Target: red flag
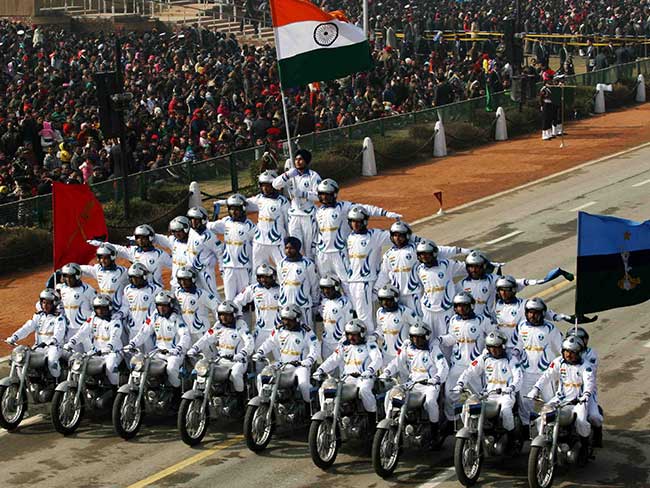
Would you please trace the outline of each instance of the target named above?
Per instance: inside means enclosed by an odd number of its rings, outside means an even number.
[[[54,270],[58,269],[67,263],[74,262],[81,264],[87,264],[95,256],[96,248],[86,243],[86,240],[91,239],[105,240],[108,234],[103,209],[101,205],[88,185],[53,183],[53,244]]]

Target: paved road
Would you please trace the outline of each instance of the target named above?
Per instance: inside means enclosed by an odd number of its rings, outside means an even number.
[[[242,445],[240,424],[234,423],[214,427],[200,448],[190,449],[179,441],[173,420],[149,421],[138,438],[128,443],[115,438],[109,421],[86,422],[75,436],[65,439],[53,432],[46,414],[12,435],[0,431],[2,486],[43,486],[54,487],[89,486],[209,486],[248,487],[263,483],[274,488],[318,486],[411,486],[444,487],[459,486],[450,467],[452,443],[449,439],[441,452],[405,452],[395,478],[386,483],[375,475],[359,444],[345,445],[333,470],[324,473],[313,466],[307,452],[305,431],[278,437],[263,455],[253,455]],[[576,209],[617,215],[636,220],[647,219],[650,206],[650,149],[645,149],[577,170],[417,225],[417,233],[440,242],[482,247],[494,260],[507,261],[506,271],[519,277],[540,278],[553,266],[575,269]],[[556,486],[606,486],[615,487],[650,486],[650,398],[647,394],[650,344],[650,304],[635,307],[605,312],[592,327],[592,345],[599,351],[602,363],[599,375],[600,396],[606,415],[605,448],[597,453],[597,461],[585,469],[559,471]],[[484,486],[500,487],[525,486],[525,456],[515,460],[487,462],[483,474]],[[540,294],[549,299],[553,310],[572,313],[575,287],[565,281],[526,290],[526,295]],[[481,181],[467,181],[468,192]]]

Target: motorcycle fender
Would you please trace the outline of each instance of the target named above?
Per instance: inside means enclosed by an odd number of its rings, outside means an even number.
[[[542,435],[537,435],[531,442],[531,447],[545,447],[549,445],[549,443],[546,438],[546,437]]]
[[[135,387],[127,383],[118,388],[118,393],[122,393],[127,394],[133,391],[137,391],[139,387]]]
[[[182,395],[182,399],[193,400],[199,398],[203,398],[204,394],[204,392],[196,390],[188,390]]]
[[[392,419],[386,418],[382,420],[377,424],[377,429],[388,429],[392,424]]]
[[[73,387],[77,387],[77,383],[73,381],[67,380],[65,380],[57,385],[55,389],[55,391],[65,392],[69,390]]]
[[[249,406],[255,406],[257,407],[264,403],[262,397],[258,395],[249,400],[248,405]]]
[[[0,379],[0,386],[5,387],[7,387],[14,384],[19,384],[21,380],[17,377],[16,377],[9,376],[4,378]]]
[[[472,433],[471,432],[468,428],[464,427],[458,431],[455,435],[456,438],[466,439],[470,439],[472,437]]]
[[[327,418],[327,414],[323,411],[318,411],[312,416],[311,420],[314,421],[321,421],[326,419]]]

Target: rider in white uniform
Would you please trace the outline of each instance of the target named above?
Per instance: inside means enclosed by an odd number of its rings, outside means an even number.
[[[177,216],[169,224],[170,235],[155,234],[155,243],[170,250],[172,259],[172,271],[170,284],[173,291],[178,287],[176,273],[180,267],[191,265],[187,252],[188,239],[190,228],[190,220],[185,216]]]
[[[188,210],[187,215],[190,221],[191,227],[188,238],[187,252],[188,260],[193,268],[197,271],[197,282],[200,288],[204,289],[220,301],[222,301],[217,288],[216,274],[215,267],[218,265],[221,274],[223,271],[223,263],[224,245],[213,232],[206,228],[208,220],[208,213],[203,207],[193,207]]]
[[[353,313],[351,304],[347,297],[342,293],[342,288],[341,283],[337,276],[329,275],[321,278],[319,284],[322,296],[320,307],[323,324],[321,357],[325,360],[332,354],[339,344],[344,338],[344,327],[353,317]],[[364,326],[364,337],[365,335],[365,324]]]

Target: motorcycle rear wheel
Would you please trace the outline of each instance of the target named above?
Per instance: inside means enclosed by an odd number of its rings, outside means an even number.
[[[388,478],[394,473],[399,461],[400,449],[399,442],[395,443],[394,439],[396,430],[395,428],[380,428],[376,430],[373,441],[371,454],[373,467],[376,473],[383,478]]]
[[[476,438],[473,443],[468,439],[460,438],[456,438],[454,448],[454,465],[456,474],[459,482],[465,486],[473,486],[478,481],[482,467],[483,455],[476,456],[475,449]]]
[[[113,405],[112,414],[112,420],[115,432],[121,437],[126,440],[130,440],[136,436],[140,429],[143,417],[143,406],[137,407],[137,392],[127,392],[129,393],[118,392]]]
[[[182,399],[179,408],[177,420],[177,425],[183,442],[190,446],[194,446],[200,443],[207,432],[209,423],[209,416],[206,410],[201,415],[200,411],[203,399],[198,398],[194,399]]]
[[[55,391],[52,399],[51,408],[51,421],[56,431],[65,436],[73,434],[78,428],[83,417],[84,409],[83,401],[80,400],[81,404],[75,408],[75,398],[77,393],[76,389],[72,388],[66,391]],[[70,409],[75,409],[71,414]]]
[[[313,420],[310,426],[308,439],[311,457],[315,465],[320,468],[325,470],[333,465],[337,456],[340,443],[335,436],[333,440],[331,437],[332,421],[331,417],[323,420]]]
[[[12,385],[0,387],[0,426],[10,432],[16,430],[21,422],[26,412],[28,403],[27,397],[25,391],[21,392],[20,401],[16,402],[15,399],[18,393],[19,384],[12,384]]]
[[[552,486],[554,475],[554,465],[549,460],[548,447],[532,446],[530,450],[528,462],[528,482],[530,488],[548,488]]]

